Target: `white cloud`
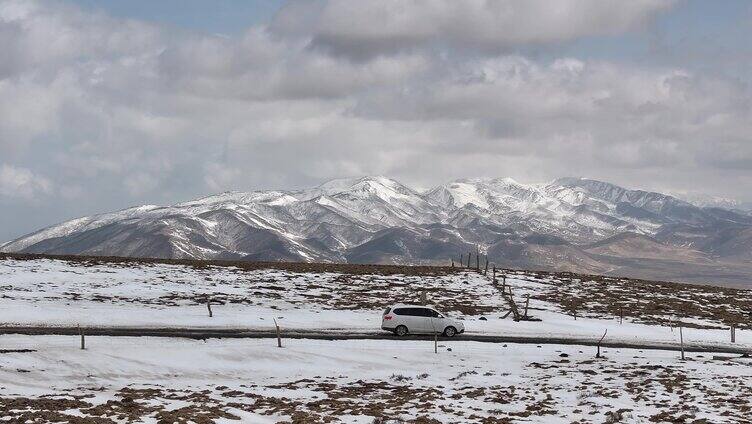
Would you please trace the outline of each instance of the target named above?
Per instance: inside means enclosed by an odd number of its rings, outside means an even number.
[[[137,196],[154,190],[158,184],[158,180],[148,173],[139,173],[137,174],[132,174],[128,175],[123,183],[129,193],[133,196]]]
[[[340,2],[305,3],[316,9],[299,34],[279,37],[285,19],[305,4],[296,3],[280,13],[272,29],[256,26],[234,37],[216,37],[89,13],[58,2],[0,1],[0,37],[7,60],[0,64],[0,156],[9,176],[4,178],[3,196],[46,198],[60,210],[104,211],[141,203],[166,203],[218,191],[307,186],[328,178],[361,174],[387,174],[425,187],[457,177],[511,176],[524,180],[540,180],[569,175],[586,175],[638,187],[704,188],[710,192],[744,197],[752,179],[752,93],[743,83],[677,67],[615,63],[583,57],[536,58],[491,47],[519,43],[560,43],[565,39],[629,30],[647,21],[668,2],[403,2],[396,12],[394,3],[363,3],[363,8],[382,8],[368,23],[353,10],[355,26],[343,21],[322,33],[317,25],[342,14]],[[338,37],[367,54],[348,56],[334,44],[325,49],[314,48]],[[437,25],[411,27],[417,16],[432,16]],[[404,49],[388,49],[391,34]],[[534,15],[542,25],[527,25]]]
[[[205,165],[204,174],[204,180],[207,187],[216,192],[222,191],[227,189],[227,187],[234,183],[236,179],[242,176],[242,173],[237,169],[229,167],[219,163],[209,163]]]
[[[28,200],[38,200],[40,196],[49,194],[52,190],[52,183],[46,178],[35,174],[30,170],[3,163],[0,167],[0,197],[17,198]]]

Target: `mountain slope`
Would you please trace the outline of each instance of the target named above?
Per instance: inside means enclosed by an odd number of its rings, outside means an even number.
[[[684,262],[699,266],[735,267],[750,259],[752,247],[752,217],[736,211],[713,207],[700,207],[665,194],[624,188],[597,180],[565,178],[542,184],[523,184],[510,179],[462,179],[442,185],[421,193],[385,176],[333,180],[311,189],[288,191],[227,192],[169,206],[147,205],[60,223],[6,243],[0,250],[10,252],[128,256],[171,258],[418,263],[442,262],[477,249],[501,266],[607,273],[617,269],[628,273],[651,260],[653,269]],[[660,269],[660,276],[671,275],[671,269]],[[731,272],[737,278],[748,271]]]

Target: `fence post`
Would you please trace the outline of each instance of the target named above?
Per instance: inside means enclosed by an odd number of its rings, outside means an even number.
[[[683,334],[682,327],[681,325],[679,326],[680,338],[681,357],[682,362],[683,361],[685,360],[684,348],[683,341]]]
[[[516,322],[520,321],[521,317],[515,301],[513,295],[511,286],[509,286],[509,293],[508,291],[509,298],[508,300],[510,305],[510,309],[514,316],[514,318],[515,322]]]
[[[438,332],[435,331],[434,334],[434,347],[435,353],[438,353]]]
[[[623,321],[623,308],[621,305],[619,309],[620,325],[621,325]]]
[[[278,343],[278,347],[280,348],[282,347],[280,331],[280,328],[275,318],[274,320],[273,318],[276,329],[276,334]]]
[[[604,332],[604,333],[600,340],[598,341],[597,346],[597,351],[596,358],[600,358],[600,348],[601,344],[607,333],[607,328]]]
[[[487,275],[489,263],[487,254],[486,256],[485,267],[484,271],[484,275]]]
[[[471,260],[472,252],[469,252],[468,257],[467,264],[467,268],[470,268],[471,266]]]
[[[84,330],[79,323],[78,327],[80,336],[81,347],[80,348],[81,350],[85,350],[85,339]]]
[[[526,299],[524,313],[524,318],[527,319],[528,317],[528,310],[530,297],[529,293],[527,294],[526,295]]]
[[[213,317],[213,313],[211,307],[211,299],[208,295],[207,298],[207,303],[208,313],[210,318]]]
[[[735,329],[736,329],[734,325],[731,325],[730,331],[731,333],[731,343],[735,343]]]

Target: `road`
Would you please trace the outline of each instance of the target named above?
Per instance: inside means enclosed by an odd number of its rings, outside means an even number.
[[[180,328],[116,327],[91,327],[84,330],[86,336],[133,337],[168,337],[198,339],[223,338],[276,338],[276,331],[271,329],[223,328]],[[352,340],[366,339],[371,340],[433,340],[433,336],[421,336],[411,335],[401,339],[387,332],[346,330],[335,330],[287,329],[282,332],[282,339]],[[438,337],[442,342],[461,341],[469,341],[489,343],[553,344],[564,345],[596,346],[598,342],[592,339],[532,336],[513,336],[467,333],[452,338]],[[2,326],[0,330],[0,334],[47,335],[64,335],[79,336],[79,327],[8,326]],[[678,351],[682,348],[677,344],[641,342],[629,342],[621,340],[606,340],[601,343],[601,347],[610,348],[649,349]],[[707,353],[752,354],[752,348],[697,344],[691,344],[684,347],[685,352]]]

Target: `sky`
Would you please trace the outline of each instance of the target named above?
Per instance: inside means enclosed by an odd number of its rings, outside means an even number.
[[[67,219],[145,204],[170,204],[226,190],[292,189],[313,186],[333,178],[383,174],[417,188],[427,188],[459,178],[510,177],[522,182],[542,182],[565,176],[590,177],[629,187],[688,195],[711,195],[752,202],[752,3],[747,1],[617,0],[315,0],[311,1],[171,0],[0,0],[0,242]]]

